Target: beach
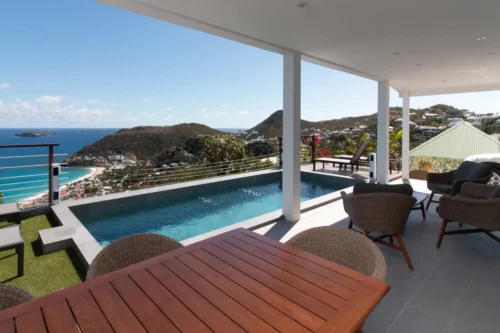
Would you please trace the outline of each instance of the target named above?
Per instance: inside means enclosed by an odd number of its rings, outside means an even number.
[[[87,179],[91,180],[95,179],[98,175],[102,174],[106,168],[102,167],[93,167],[88,169],[91,171],[85,175],[60,186],[60,190],[66,189],[69,185],[80,182]],[[44,191],[35,195],[18,201],[20,208],[25,207],[32,206],[36,205],[36,200],[41,200],[49,191]]]

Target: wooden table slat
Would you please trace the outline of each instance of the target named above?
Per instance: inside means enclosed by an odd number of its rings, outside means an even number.
[[[93,297],[88,290],[83,292],[77,293],[69,296],[67,300],[82,333],[113,333],[113,330]]]
[[[274,333],[278,332],[268,324],[223,292],[210,283],[203,277],[197,274],[187,266],[175,258],[162,263],[180,278],[216,307],[222,312],[248,332],[257,332]]]
[[[157,306],[151,301],[147,295],[143,293],[141,289],[131,280],[129,276],[124,277],[111,282],[113,286],[118,293],[149,333],[160,332],[180,332]]]
[[[142,270],[131,274],[131,278],[135,281],[146,294],[169,318],[179,329],[180,331],[185,332],[208,333],[213,332],[167,289],[146,270]]]
[[[235,237],[223,239],[232,245],[253,255],[265,261],[305,280],[345,300],[349,298],[353,294],[353,290],[334,282],[319,275],[312,271],[306,269],[289,261],[284,260],[277,256],[271,254],[255,246],[245,242]]]
[[[162,264],[157,264],[148,269],[154,277],[183,303],[199,318],[210,328],[216,333],[235,332],[235,333],[244,332],[244,330],[236,324],[200,295],[174,274]]]
[[[241,233],[233,236],[233,237],[253,245],[266,252],[278,257],[283,260],[294,264],[323,277],[331,281],[335,284],[354,290],[364,286],[363,283],[340,273],[334,270],[330,267],[326,267],[315,262],[287,251],[284,244],[280,244],[281,246],[271,245],[258,238],[251,237],[245,233]],[[328,266],[333,263],[329,262]]]
[[[93,287],[90,291],[94,297],[102,311],[116,333],[145,333],[146,331],[134,314],[124,302],[115,290],[110,283],[104,283]]]
[[[42,314],[41,309],[36,309],[29,312],[22,314],[15,318],[16,328],[16,333],[47,333],[44,319]]]
[[[207,265],[195,257],[191,254],[186,254],[177,258],[190,268],[229,296],[233,299],[237,299],[239,303],[280,332],[298,332],[305,333],[310,331],[291,318],[287,316],[278,310],[230,280]]]
[[[309,329],[313,331],[317,329],[323,325],[325,321],[313,313],[296,304],[265,285],[255,280],[229,265],[225,264],[222,260],[203,250],[199,249],[192,252],[191,254],[201,261],[239,285],[290,317]]]
[[[327,260],[307,252],[282,243],[280,243],[269,238],[263,236],[244,229],[242,229],[240,233],[250,237],[256,239],[294,255],[300,257],[336,272],[356,281],[371,285],[379,285],[380,282],[370,277],[346,267]],[[225,235],[226,237],[230,235]]]
[[[52,333],[80,333],[75,320],[66,300],[61,300],[61,301],[53,303],[41,309],[42,310],[48,330]]]
[[[313,284],[285,271],[280,268],[268,263],[267,262],[224,241],[213,243],[218,247],[259,269],[297,289],[325,304],[334,309],[338,309],[344,305],[345,300],[320,288]]]
[[[0,323],[0,333],[15,333],[15,325],[14,320],[12,317],[1,322]]]
[[[228,253],[213,245],[208,246],[204,246],[203,249],[228,264],[255,280],[263,284],[309,311],[326,320],[336,311],[327,305],[304,293],[263,271],[259,270],[229,253]]]

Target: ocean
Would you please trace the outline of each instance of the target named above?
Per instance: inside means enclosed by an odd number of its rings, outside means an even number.
[[[46,166],[25,168],[2,169],[2,167],[6,167],[39,164],[48,164],[48,157],[41,157],[5,158],[12,156],[41,155],[48,155],[48,150],[47,146],[42,148],[18,148],[0,149],[0,191],[4,197],[4,203],[15,202],[32,196],[40,192],[47,190],[48,178],[48,170]],[[54,159],[56,163],[62,162],[67,157],[73,154],[85,146],[94,142],[109,134],[116,132],[118,129],[43,129],[0,129],[0,145],[55,143],[60,145],[54,148],[54,154],[67,154],[67,156],[56,156]],[[60,177],[68,179],[61,180],[60,185],[73,181],[90,173],[91,170],[87,168],[64,168],[62,172],[68,172]],[[37,138],[23,137],[16,137],[15,133],[31,131],[55,132],[55,135]],[[12,184],[22,182],[22,184]]]

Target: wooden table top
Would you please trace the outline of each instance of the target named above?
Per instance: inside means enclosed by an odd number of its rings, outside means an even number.
[[[243,229],[238,229],[185,247],[13,308],[0,312],[0,333],[48,332],[52,333],[129,332],[133,333],[152,332],[258,332],[356,332],[369,314],[388,291],[389,285],[313,255]]]

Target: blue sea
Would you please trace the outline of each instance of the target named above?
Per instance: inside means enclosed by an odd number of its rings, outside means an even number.
[[[48,155],[48,150],[47,146],[42,148],[18,148],[0,149],[0,191],[3,194],[5,203],[20,201],[26,198],[47,190],[48,182],[48,166],[24,168],[2,169],[4,167],[42,164],[48,164],[48,157],[44,156],[36,157],[8,158],[5,157],[35,155]],[[54,148],[54,154],[68,154],[65,156],[56,156],[54,159],[56,163],[61,162],[66,158],[79,150],[85,146],[94,142],[109,134],[116,132],[119,129],[46,129],[0,129],[0,145],[55,143],[60,145]],[[90,169],[84,168],[63,168],[63,172],[68,172],[60,177],[67,178],[60,181],[61,185],[67,183],[84,176],[90,172]],[[29,131],[34,131],[55,132],[56,134],[51,136],[35,138],[23,137],[16,137],[14,134]]]

